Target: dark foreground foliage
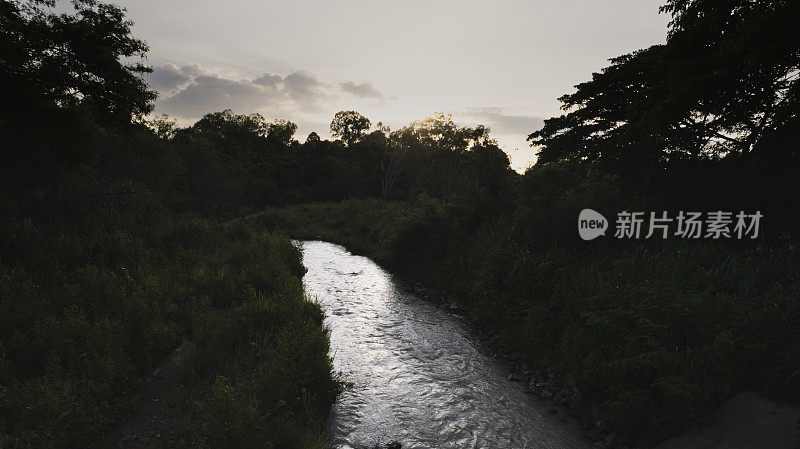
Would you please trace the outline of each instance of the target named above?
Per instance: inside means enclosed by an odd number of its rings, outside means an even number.
[[[335,393],[321,309],[305,299],[300,278],[303,273],[299,251],[283,236],[245,227],[214,225],[191,216],[153,216],[139,227],[120,221],[111,229],[93,229],[89,234],[62,227],[57,232],[27,219],[4,222],[0,268],[0,428],[3,447],[71,447],[100,444],[117,417],[126,414],[139,377],[143,377],[186,336],[193,342],[181,375],[184,388],[179,444],[196,447],[322,447],[324,415]]]

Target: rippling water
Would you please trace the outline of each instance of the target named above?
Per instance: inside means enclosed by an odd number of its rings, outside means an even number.
[[[488,353],[461,318],[397,287],[389,274],[367,258],[353,255],[340,246],[320,241],[300,242],[307,272],[303,280],[308,293],[319,298],[326,313],[326,324],[331,330],[331,349],[335,367],[352,386],[339,396],[328,423],[331,443],[336,448],[368,448],[378,441],[386,443],[395,439],[407,448],[591,448],[577,421],[560,408],[524,393],[522,383],[507,381],[508,368]]]

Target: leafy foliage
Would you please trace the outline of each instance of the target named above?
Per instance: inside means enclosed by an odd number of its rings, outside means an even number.
[[[11,120],[20,113],[19,122],[25,121],[40,107],[64,107],[79,102],[90,105],[105,114],[123,119],[140,116],[151,111],[154,94],[137,74],[146,73],[152,71],[141,63],[123,64],[120,60],[126,58],[142,58],[147,50],[146,43],[130,36],[132,23],[125,19],[123,9],[113,5],[84,0],[74,1],[75,14],[58,14],[52,11],[56,1],[20,2],[4,1],[0,4],[1,19],[4,25],[0,31],[0,38],[4,43],[0,56],[3,66],[0,82],[4,88],[0,103],[6,105],[2,114],[3,121]]]
[[[734,0],[719,2],[700,0],[672,0],[661,9],[674,15],[667,43],[655,46],[613,59],[610,66],[593,75],[592,80],[578,85],[575,93],[561,96],[562,108],[567,114],[547,120],[543,129],[531,134],[529,140],[542,146],[538,159],[544,163],[565,160],[603,161],[621,171],[651,167],[665,159],[770,152],[772,134],[796,140],[798,113],[798,74],[800,70],[800,41],[795,31],[800,24],[797,3],[789,1],[754,2]]]
[[[365,131],[370,128],[371,124],[370,120],[359,113],[355,111],[338,111],[335,115],[330,125],[330,130],[333,137],[340,137],[349,147],[360,139]]]

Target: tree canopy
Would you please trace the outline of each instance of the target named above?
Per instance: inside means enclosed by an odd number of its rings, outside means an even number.
[[[3,43],[0,53],[0,64],[4,67],[0,72],[0,104],[6,105],[0,112],[5,119],[44,104],[53,106],[64,107],[80,104],[90,105],[102,114],[128,120],[150,113],[155,95],[139,75],[152,72],[142,61],[148,48],[144,42],[131,36],[132,22],[124,17],[124,8],[88,0],[73,0],[74,14],[56,13],[51,8],[55,6],[55,0],[41,0],[23,4],[5,0],[0,3],[0,39]]]
[[[370,128],[371,124],[370,120],[359,113],[355,111],[338,111],[335,115],[330,125],[330,129],[332,137],[340,138],[349,146],[359,140],[366,131]]]
[[[489,135],[490,129],[482,125],[474,127],[460,126],[453,121],[452,115],[441,113],[435,113],[422,120],[418,120],[392,133],[392,138],[401,144],[409,147],[437,149],[458,152],[463,152],[475,146],[493,145],[497,143]]]
[[[800,70],[800,12],[797,2],[728,0],[721,2],[702,0],[671,0],[661,10],[673,15],[666,43],[612,59],[610,66],[593,75],[591,80],[576,86],[577,92],[560,97],[565,114],[545,121],[545,126],[528,137],[532,144],[540,145],[539,162],[546,163],[565,160],[602,161],[617,165],[643,165],[677,157],[716,157],[731,154],[748,155],[759,150],[760,144],[772,134],[796,132],[798,112],[798,74]]]

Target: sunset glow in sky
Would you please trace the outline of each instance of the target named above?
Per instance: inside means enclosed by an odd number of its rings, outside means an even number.
[[[327,137],[330,120],[336,111],[354,109],[372,119],[397,128],[435,112],[451,113],[457,122],[465,124],[486,124],[511,158],[513,167],[521,170],[533,160],[534,150],[527,145],[525,137],[540,127],[543,119],[559,113],[557,99],[606,65],[609,58],[665,41],[668,16],[657,13],[661,1],[643,0],[600,2],[594,0],[550,1],[413,1],[286,1],[134,0],[118,2],[135,23],[133,33],[150,44],[148,62],[156,71],[148,80],[160,94],[155,112],[170,114],[186,125],[206,113],[229,108],[236,113],[259,112],[268,119],[284,118],[300,125],[296,137],[302,142],[311,130]]]

